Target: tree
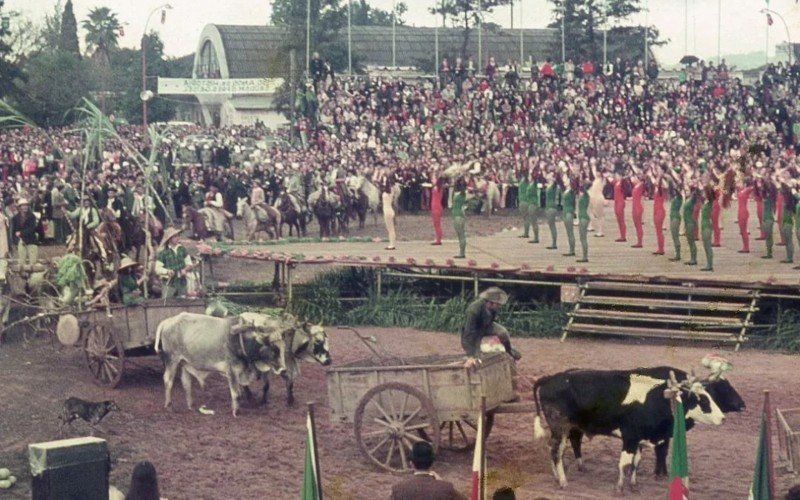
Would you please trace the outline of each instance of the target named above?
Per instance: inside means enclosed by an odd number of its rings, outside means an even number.
[[[0,99],[1,99],[13,93],[15,89],[15,80],[20,78],[21,74],[18,66],[8,59],[11,49],[5,40],[8,33],[5,27],[5,22],[1,22],[4,17],[2,9],[5,0],[0,0]]]
[[[347,67],[347,48],[339,35],[340,30],[347,24],[347,9],[341,7],[338,0],[310,0],[311,51],[320,53],[323,59],[330,61],[335,70],[339,71]],[[281,52],[285,54],[287,58],[290,50],[295,49],[298,56],[298,67],[305,68],[307,0],[275,0],[272,7],[271,24],[278,26],[284,26],[288,28],[290,34]]]
[[[42,24],[39,35],[43,50],[52,52],[61,48],[62,26],[62,13],[65,8],[62,5],[61,0],[58,0],[53,8],[52,14],[46,15]],[[75,28],[75,46],[77,49],[77,25]],[[79,56],[79,50],[74,53]]]
[[[17,99],[20,111],[41,126],[60,126],[70,123],[73,118],[68,112],[81,103],[83,98],[88,96],[89,86],[87,77],[89,73],[86,62],[79,59],[74,54],[63,51],[39,54],[30,60],[26,67],[27,84],[18,91]]]
[[[142,105],[139,95],[141,91],[141,49],[120,49],[112,52],[111,59],[111,81],[110,88],[113,96],[107,103],[107,109],[116,116],[123,117],[131,123],[142,123]],[[147,65],[147,74],[168,77],[191,77],[191,67],[187,70],[185,62],[177,63],[165,59],[163,53],[164,45],[157,33],[151,32],[145,41]],[[167,121],[173,118],[175,114],[175,106],[173,101],[157,96],[148,104],[148,117],[150,122]],[[147,82],[150,90],[156,91],[155,80]]]
[[[58,48],[63,51],[73,54],[80,59],[80,51],[77,30],[77,21],[74,14],[72,0],[67,0],[64,9],[63,14],[58,22],[60,30],[60,39],[58,44]],[[55,23],[51,26],[55,29]]]
[[[85,39],[87,46],[87,52],[91,52],[93,58],[97,58],[106,64],[110,64],[110,55],[112,50],[118,48],[118,39],[120,35],[121,26],[115,13],[107,7],[96,7],[90,11],[87,19],[82,22],[82,26],[86,31]]]
[[[450,19],[453,24],[463,28],[463,33],[462,44],[460,50],[460,54],[463,59],[467,57],[467,49],[471,33],[473,27],[478,25],[486,14],[492,13],[495,8],[499,6],[508,5],[511,0],[443,0],[434,7],[428,10],[433,14],[443,16]],[[478,65],[483,64],[479,60]]]
[[[639,47],[631,43],[635,41],[634,31],[639,31],[639,40],[643,40],[643,28],[634,29],[618,27],[619,22],[642,11],[641,0],[549,0],[554,6],[555,17],[549,27],[561,30],[563,16],[564,24],[566,57],[575,61],[590,59],[597,61],[602,58],[602,35],[598,36],[598,32],[602,33],[602,29],[609,29],[609,34],[613,33],[631,41],[622,43],[635,54],[643,54],[643,41]],[[659,45],[667,42],[659,40],[658,30],[651,25],[648,29],[648,36],[651,45]],[[612,25],[618,26],[612,29]]]
[[[352,4],[352,24],[359,26],[392,26],[392,12],[376,8],[371,6],[365,0],[361,0]],[[405,2],[397,2],[395,5],[396,25],[405,25],[404,14],[409,10]],[[345,3],[343,7],[346,14],[347,3]]]

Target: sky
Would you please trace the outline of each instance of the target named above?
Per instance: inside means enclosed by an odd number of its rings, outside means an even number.
[[[673,66],[687,51],[703,59],[716,59],[718,52],[718,37],[722,55],[765,51],[767,44],[767,23],[764,15],[758,11],[767,5],[759,0],[641,0],[648,8],[648,13],[640,13],[630,20],[630,24],[640,24],[647,22],[660,30],[662,38],[671,40],[666,46],[655,49],[656,56],[663,65]],[[206,24],[267,24],[271,9],[271,2],[250,0],[169,0],[173,8],[167,12],[166,21],[162,26],[159,13],[153,14],[148,29],[158,31],[165,43],[165,51],[168,56],[182,56],[196,51],[200,33]],[[72,0],[79,25],[93,7],[107,6],[117,13],[120,20],[125,24],[125,36],[119,41],[123,47],[133,47],[138,45],[150,12],[165,2],[157,0]],[[552,18],[551,4],[544,0],[514,0],[514,27],[529,28],[545,27]],[[770,0],[769,7],[783,16],[787,22],[791,39],[800,42],[800,3],[796,0]],[[5,9],[18,12],[37,21],[53,11],[55,0],[7,0]],[[405,17],[407,24],[419,26],[433,26],[438,20],[427,10],[434,5],[435,0],[405,0],[409,9]],[[771,58],[775,56],[775,44],[787,40],[786,30],[778,17],[773,15],[775,22],[769,30],[769,49]],[[510,26],[510,8],[506,6],[497,10],[486,19],[506,27]],[[392,0],[367,0],[371,5],[388,10],[392,9]],[[721,17],[717,8],[722,5]]]

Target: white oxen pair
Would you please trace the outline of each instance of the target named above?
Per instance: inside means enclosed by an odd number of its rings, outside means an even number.
[[[300,368],[299,361],[317,362],[325,367],[332,362],[328,337],[322,326],[300,321],[291,314],[285,313],[280,316],[273,316],[256,313],[243,313],[239,315],[244,324],[266,332],[281,332],[286,343],[284,351],[285,359],[283,365],[286,370],[260,370],[258,374],[260,379],[263,374],[264,385],[261,404],[266,404],[269,388],[268,372],[271,371],[284,379],[287,391],[287,405],[294,404],[293,387],[294,381],[300,374]],[[250,391],[246,386],[250,384],[245,384],[245,393],[250,397]]]
[[[205,315],[183,312],[161,322],[157,328],[155,347],[165,364],[164,382],[165,388],[165,408],[171,405],[171,391],[178,368],[182,368],[181,381],[186,394],[187,406],[192,409],[191,377],[193,377],[203,386],[208,375],[215,372],[222,374],[228,381],[231,395],[233,416],[238,415],[240,388],[250,384],[259,377],[259,373],[271,371],[282,375],[287,369],[286,360],[287,337],[291,334],[287,329],[259,327],[238,317],[220,318]]]

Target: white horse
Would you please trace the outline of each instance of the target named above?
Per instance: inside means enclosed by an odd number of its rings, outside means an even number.
[[[242,218],[245,224],[247,239],[253,241],[258,232],[265,232],[270,238],[275,239],[280,237],[281,213],[276,209],[267,205],[263,210],[259,207],[255,209],[247,204],[247,198],[238,197],[237,202],[237,211],[236,216]],[[266,214],[260,217],[258,212],[263,212]]]

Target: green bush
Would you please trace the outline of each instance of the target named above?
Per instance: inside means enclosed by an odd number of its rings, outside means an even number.
[[[763,330],[762,333],[751,335],[751,344],[753,347],[791,352],[800,352],[800,311],[793,309],[789,309],[782,307],[778,307],[775,314],[775,322],[772,327]]]
[[[374,293],[374,270],[351,268],[321,274],[306,286],[299,288],[293,299],[292,309],[295,314],[310,321],[355,326],[404,327],[430,331],[457,333],[461,330],[469,300],[460,294],[443,301],[424,296],[411,284],[404,288],[402,284],[379,296]],[[514,335],[528,337],[554,337],[560,335],[566,322],[566,312],[560,304],[551,305],[538,303],[528,304],[511,303],[500,313],[499,322],[511,330]],[[339,298],[352,299],[344,301]]]

